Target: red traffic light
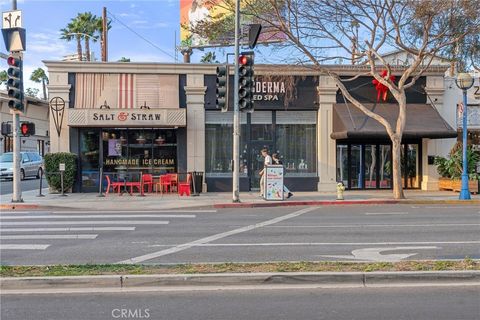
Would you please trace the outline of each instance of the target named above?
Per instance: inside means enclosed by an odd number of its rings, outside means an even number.
[[[7,61],[8,65],[12,66],[16,66],[15,67],[20,65],[20,60],[12,56],[9,56],[7,59]]]
[[[249,55],[241,55],[239,58],[239,64],[244,66],[246,65],[250,65],[252,64],[252,60],[253,60],[251,56]]]
[[[23,136],[28,136],[35,135],[35,124],[31,122],[22,122],[20,125],[20,131]]]
[[[22,135],[27,135],[29,131],[29,127],[27,123],[22,123],[21,126],[20,130],[21,130]]]

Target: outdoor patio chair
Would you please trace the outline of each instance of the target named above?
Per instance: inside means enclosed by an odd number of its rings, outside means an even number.
[[[121,187],[125,184],[123,182],[113,181],[112,182],[109,176],[110,175],[105,175],[105,177],[107,181],[106,195],[108,195],[111,187],[112,188],[113,192],[117,191],[119,195]]]

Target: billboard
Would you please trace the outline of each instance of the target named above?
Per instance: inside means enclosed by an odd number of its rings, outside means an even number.
[[[180,35],[181,47],[204,47],[227,46],[234,45],[234,15],[232,5],[234,2],[226,0],[180,0]],[[263,25],[262,31],[257,43],[265,43],[280,42],[286,40],[286,35],[275,30],[270,26]],[[213,23],[219,29],[215,29],[217,36],[213,39],[208,39],[198,34],[192,32],[192,28],[198,27],[201,23],[206,21]],[[254,23],[260,23],[250,16],[243,15],[241,19],[243,42],[247,43],[248,37],[248,25]]]

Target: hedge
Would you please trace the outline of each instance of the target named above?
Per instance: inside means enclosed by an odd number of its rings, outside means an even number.
[[[44,158],[46,176],[49,186],[58,191],[62,190],[61,189],[61,180],[59,172],[59,163],[65,163],[64,182],[64,190],[66,191],[72,188],[74,184],[76,175],[77,167],[77,155],[72,153],[62,152],[58,153],[54,153],[46,154]]]

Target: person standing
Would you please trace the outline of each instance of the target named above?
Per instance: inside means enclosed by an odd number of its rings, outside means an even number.
[[[269,149],[265,148],[261,150],[261,154],[264,158],[264,167],[259,173],[261,177],[260,180],[260,197],[264,197],[264,191],[265,175],[264,177],[265,171],[265,167],[272,164],[272,157],[268,154],[268,150]]]
[[[272,160],[274,164],[279,165],[283,165],[282,161],[279,159],[279,155],[277,153],[273,153],[272,156]],[[283,189],[284,193],[288,194],[287,195],[287,199],[293,196],[293,193],[287,188],[285,184],[284,183]]]

